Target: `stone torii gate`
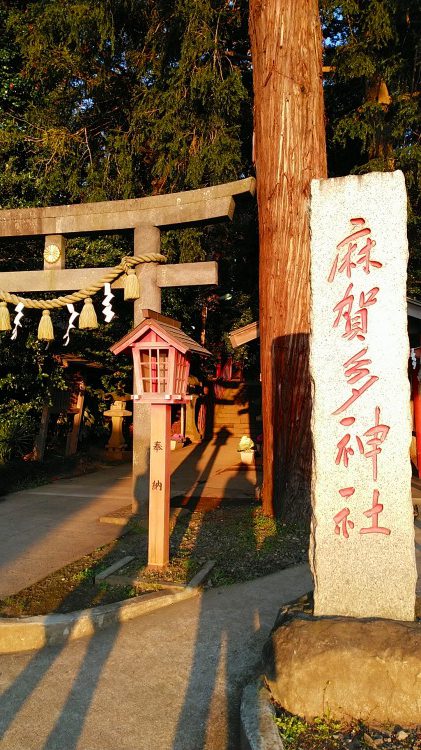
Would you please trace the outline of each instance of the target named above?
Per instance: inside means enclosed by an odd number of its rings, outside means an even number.
[[[65,269],[65,248],[67,236],[96,232],[116,232],[130,229],[134,230],[134,254],[160,253],[160,230],[206,224],[233,218],[236,204],[256,191],[254,177],[197,190],[135,199],[50,207],[0,210],[0,237],[16,237],[45,236],[44,270],[0,273],[0,289],[9,292],[59,292],[80,289],[97,282],[110,268]],[[218,284],[217,262],[198,262],[161,266],[157,263],[143,263],[136,267],[141,289],[141,297],[134,302],[134,327],[143,320],[142,309],[150,309],[161,313],[161,288]],[[133,402],[133,512],[145,515],[147,508],[148,487],[150,418],[148,405]],[[119,278],[112,286],[117,289],[123,285]]]

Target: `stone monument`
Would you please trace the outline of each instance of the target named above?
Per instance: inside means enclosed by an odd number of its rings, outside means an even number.
[[[409,348],[407,329],[406,283],[408,251],[406,233],[406,193],[403,173],[393,172],[313,181],[311,209],[311,346],[310,365],[313,384],[313,517],[311,561],[315,584],[314,614],[388,618],[402,620],[414,620],[416,575],[409,450],[411,435],[409,383],[407,371]]]
[[[309,719],[329,713],[332,718],[409,726],[421,724],[421,623],[415,620],[416,569],[409,452],[411,433],[409,402],[406,272],[408,252],[406,234],[406,194],[403,173],[393,172],[313,181],[311,203],[311,320],[310,365],[313,388],[312,433],[313,437],[312,516],[310,559],[314,582],[314,605],[311,596],[286,606],[280,613],[263,653],[265,676],[274,698],[287,710]]]

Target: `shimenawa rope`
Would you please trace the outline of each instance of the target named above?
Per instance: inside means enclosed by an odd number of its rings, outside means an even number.
[[[166,257],[157,253],[150,253],[141,255],[124,257],[120,263],[112,269],[97,282],[89,287],[70,294],[49,300],[40,300],[29,298],[23,298],[0,289],[0,299],[8,303],[16,305],[21,304],[26,308],[48,310],[60,308],[73,303],[84,300],[93,295],[102,289],[106,283],[111,283],[123,273],[127,274],[130,269],[142,263],[147,263],[151,262],[160,263],[166,263]]]

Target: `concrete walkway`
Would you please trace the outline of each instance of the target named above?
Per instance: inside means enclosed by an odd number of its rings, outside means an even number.
[[[249,680],[259,662],[262,646],[273,624],[280,605],[308,591],[312,584],[307,566],[298,566],[249,583],[209,591],[198,597],[98,633],[94,637],[46,649],[38,653],[0,656],[0,746],[2,750],[180,750],[239,750],[239,703],[242,686]]]
[[[191,446],[172,452],[171,496],[221,497],[225,499],[242,498],[254,499],[256,494],[256,485],[261,484],[261,470],[254,465],[248,466],[241,463],[238,450],[238,438],[232,438],[227,430],[223,428],[212,441]]]
[[[208,591],[199,598],[191,599],[97,633],[91,639],[83,639],[34,653],[0,656],[0,750],[200,750],[239,750],[239,701],[242,688],[258,668],[262,648],[282,604],[308,591],[313,586],[307,565],[302,565],[244,584]],[[99,525],[95,520],[97,516],[128,503],[130,483],[127,467],[117,467],[98,473],[9,496],[0,506],[0,527],[4,536],[3,520],[8,520],[10,534],[16,517],[26,537],[14,559],[18,562],[27,555],[29,569],[38,558],[48,567],[48,556],[68,538],[68,555],[74,549],[76,556],[93,533],[117,533],[119,528]],[[209,493],[211,487],[219,492],[228,486],[233,498],[245,479],[252,487],[255,474],[243,471],[233,463],[227,450],[217,459],[214,444],[193,457],[193,449],[174,453],[174,486],[177,493]],[[417,562],[421,566],[421,522],[415,521]],[[195,470],[182,472],[182,464],[190,457]],[[26,526],[19,520],[23,514]]]
[[[11,494],[0,502],[0,597],[8,596],[43,578],[51,572],[58,569],[116,538],[121,532],[122,528],[98,523],[99,516],[113,511],[131,501],[124,487],[127,467],[113,468],[69,480],[63,480],[29,490]]]
[[[6,496],[0,503],[0,597],[8,596],[43,578],[52,572],[110,542],[121,533],[121,527],[99,523],[99,517],[115,511],[131,503],[131,464],[113,467],[105,466],[101,471],[68,480],[62,480]],[[255,467],[241,467],[237,451],[238,440],[223,435],[212,442],[195,445],[172,452],[172,497],[199,497],[254,498],[257,479]]]

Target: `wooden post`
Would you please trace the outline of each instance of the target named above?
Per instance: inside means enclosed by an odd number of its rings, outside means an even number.
[[[412,384],[413,402],[414,422],[414,426],[416,441],[417,469],[418,477],[421,478],[421,396],[419,390],[419,385],[418,376],[420,369],[419,363],[417,366],[412,372]]]
[[[148,518],[149,465],[150,425],[150,405],[139,401],[133,401],[133,488],[132,511],[144,520]],[[143,319],[142,309],[150,309],[161,313],[161,290],[157,283],[157,273],[158,263],[145,263],[136,267],[141,289],[141,298],[134,303],[134,326],[138,325]],[[160,229],[151,225],[144,225],[134,228],[134,254],[151,253],[160,253]]]
[[[163,404],[151,404],[150,458],[149,509],[148,568],[161,569],[169,563],[169,526],[170,504],[170,444],[171,406]]]
[[[182,403],[181,407],[180,418],[180,423],[181,427],[180,432],[183,437],[186,437],[186,405]]]
[[[75,412],[73,422],[72,428],[67,437],[65,455],[70,456],[76,454],[78,445],[79,435],[83,415],[85,394],[85,383],[82,377],[80,379],[77,386],[79,390],[78,391],[76,406],[77,411]]]
[[[47,439],[49,419],[50,415],[50,407],[44,404],[42,412],[39,432],[35,440],[34,451],[34,461],[43,461],[44,457],[46,443]]]

